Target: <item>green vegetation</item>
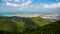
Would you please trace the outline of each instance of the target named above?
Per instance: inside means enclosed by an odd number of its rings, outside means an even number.
[[[19,17],[0,17],[0,34],[9,34],[7,33],[12,34],[59,34],[60,30],[59,32],[60,28],[60,21],[54,22],[52,23],[51,21],[44,19],[40,17],[29,18]]]

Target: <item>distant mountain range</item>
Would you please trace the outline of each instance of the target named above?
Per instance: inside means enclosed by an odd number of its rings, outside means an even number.
[[[60,20],[60,14],[13,14],[9,15],[4,15],[10,17],[15,16],[28,18],[35,17],[39,17],[51,20],[55,21]]]
[[[48,12],[50,11],[46,12],[40,11],[42,12],[38,11],[35,12],[31,11],[32,12],[28,11],[27,12],[21,11],[15,11],[17,12],[11,11],[0,11],[0,16],[4,15],[2,16],[6,15],[17,14],[60,14],[60,12],[59,11],[53,12],[55,11]]]

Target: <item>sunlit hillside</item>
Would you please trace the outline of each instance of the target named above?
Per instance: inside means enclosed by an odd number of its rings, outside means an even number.
[[[25,30],[27,29],[32,30],[33,28],[33,30],[41,26],[48,25],[46,24],[52,23],[52,22],[46,19],[44,19],[40,17],[27,18],[22,17],[18,17],[14,16],[15,17],[0,17],[0,30],[2,31],[15,32],[16,31],[17,32],[21,32],[21,33],[25,31],[26,32]]]

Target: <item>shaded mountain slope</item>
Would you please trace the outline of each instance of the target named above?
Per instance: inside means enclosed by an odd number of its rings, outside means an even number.
[[[41,27],[40,30],[42,34],[59,34],[60,32],[60,21],[56,21],[58,22],[51,23],[47,25]]]
[[[52,22],[50,22],[50,21],[39,17],[31,18],[18,17],[0,17],[0,30],[5,31],[17,31],[21,32],[27,28],[32,29],[34,29],[41,26],[45,25]]]
[[[0,34],[9,34],[7,33],[12,34],[59,34],[60,30],[60,21],[54,22],[52,22],[48,20],[44,19],[40,17],[29,18],[19,17],[0,17]]]

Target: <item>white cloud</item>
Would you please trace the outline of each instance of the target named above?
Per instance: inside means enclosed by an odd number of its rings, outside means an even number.
[[[13,1],[20,2],[20,0],[19,0],[15,0]]]
[[[28,0],[24,3],[20,4],[21,6],[20,5],[20,10],[23,10],[31,6],[30,4],[32,3],[32,0]]]
[[[23,3],[19,4],[18,4],[13,1],[23,1],[21,0],[16,0],[12,1],[15,3],[11,3],[6,0],[5,0],[6,2],[5,1],[6,5],[11,6],[15,6],[13,7],[17,6],[21,6],[24,7],[30,5],[32,2],[32,0],[26,0],[28,1],[24,0]],[[26,2],[25,3],[25,1],[26,1]]]
[[[60,3],[56,4],[59,6],[57,7],[60,7]]]
[[[32,2],[32,0],[29,0],[25,3],[27,4],[31,4]]]
[[[45,4],[47,5],[42,6],[45,8],[49,8],[49,5]]]
[[[56,8],[60,7],[60,3],[55,3],[53,4],[52,4],[48,5],[50,4],[46,4],[42,7],[45,8]]]
[[[48,4],[32,4],[32,1],[34,0],[26,0],[28,1],[24,0],[20,0],[21,1],[24,2],[20,4],[16,3],[12,2],[14,3],[6,2],[6,5],[12,7],[10,6],[14,7],[18,7],[19,8],[15,8],[11,9],[14,10],[14,9],[18,11],[26,11],[24,12],[28,11],[32,12],[36,12],[41,11],[39,12],[50,11],[56,11],[55,8],[59,8],[60,7],[60,3]],[[16,1],[14,2],[20,1],[18,0],[14,0]],[[51,9],[52,8],[54,9]]]
[[[12,6],[16,7],[17,6],[21,6],[19,4],[15,4],[7,2],[6,3],[7,6]]]
[[[11,3],[7,2],[6,1],[6,5],[13,5]]]
[[[32,2],[32,0],[27,0],[26,2],[21,4],[22,6],[26,6],[31,4]]]
[[[49,5],[47,4],[42,7],[47,8],[57,8],[58,5],[57,4],[53,4]]]

